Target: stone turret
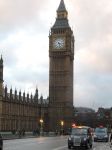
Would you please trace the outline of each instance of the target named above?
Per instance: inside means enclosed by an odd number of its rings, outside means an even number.
[[[2,121],[1,120],[2,119],[1,115],[2,117],[3,104],[2,100],[3,102],[3,60],[1,55],[0,63],[0,131],[1,129],[2,123],[1,125]]]
[[[34,101],[37,102],[38,102],[38,90],[37,87],[35,93],[34,97]]]
[[[3,94],[3,60],[1,55],[0,64],[0,100],[2,100]]]

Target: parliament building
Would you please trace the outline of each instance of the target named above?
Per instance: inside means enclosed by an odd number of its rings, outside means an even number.
[[[61,0],[59,6],[57,10],[57,14],[55,22],[53,26],[51,27],[49,35],[49,95],[47,99],[45,99],[41,96],[39,99],[38,94],[38,90],[36,87],[34,95],[27,93],[15,90],[9,89],[3,85],[3,60],[1,56],[0,63],[0,131],[14,131],[22,130],[29,131],[40,130],[42,124],[42,129],[47,132],[48,131],[53,131],[51,132],[59,131],[63,128],[64,131],[70,128],[73,121],[74,112],[73,101],[73,78],[74,56],[74,37],[73,32],[70,26],[69,27],[68,14],[63,0]]]

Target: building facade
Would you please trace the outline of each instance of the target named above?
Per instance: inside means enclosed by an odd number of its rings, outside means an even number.
[[[47,124],[48,120],[48,99],[46,100],[44,100],[42,96],[39,99],[38,96],[38,89],[35,90],[35,93],[33,97],[32,93],[30,96],[29,94],[21,93],[21,91],[17,92],[17,90],[13,91],[12,88],[11,88],[8,93],[8,89],[6,85],[4,88],[3,83],[3,60],[1,56],[0,63],[0,131],[23,131],[23,130],[27,131],[31,131],[40,130],[40,119],[43,118],[44,122],[43,127],[44,125],[44,130],[46,130],[48,129]]]
[[[67,11],[63,0],[61,0],[60,4],[57,10],[57,15],[56,20],[54,24],[51,29],[51,31],[49,35],[49,64],[50,67],[49,72],[49,119],[50,125],[49,123],[50,130],[54,131],[56,130],[60,130],[60,123],[65,130],[67,129],[65,128],[71,127],[72,120],[73,114],[73,71],[74,51],[74,37],[73,32],[68,22],[68,13]]]
[[[0,63],[0,131],[23,131],[21,130],[29,131],[40,130],[41,126],[42,127],[44,131],[59,131],[63,128],[65,130],[70,127],[73,120],[73,72],[74,50],[74,37],[73,32],[70,27],[68,21],[68,13],[65,7],[64,1],[62,0],[61,1],[59,7],[57,11],[57,17],[49,35],[49,62],[50,60],[49,69],[49,98],[45,101],[42,96],[38,99],[38,89],[35,90],[35,94],[33,95],[29,95],[29,93],[21,93],[21,91],[17,92],[16,88],[13,92],[12,87],[9,91],[7,87],[3,85],[3,60],[1,56]]]

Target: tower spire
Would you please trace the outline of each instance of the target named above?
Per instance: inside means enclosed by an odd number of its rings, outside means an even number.
[[[61,0],[60,3],[59,8],[58,6],[57,12],[60,12],[67,11],[64,3],[64,0]]]
[[[68,11],[66,9],[64,2],[64,0],[61,0],[59,6],[57,10],[57,17],[55,22],[52,28],[53,29],[65,28],[69,28],[68,17]]]
[[[1,54],[0,63],[2,66],[3,64],[3,59]]]

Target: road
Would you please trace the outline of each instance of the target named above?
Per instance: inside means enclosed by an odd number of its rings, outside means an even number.
[[[20,139],[8,140],[4,140],[4,145],[3,150],[68,150],[67,145],[67,137],[65,136],[58,136],[60,137],[56,136],[58,137],[42,137],[34,138]],[[90,150],[112,150],[111,146],[110,148],[110,143],[96,142],[94,143],[93,144],[93,148]]]

